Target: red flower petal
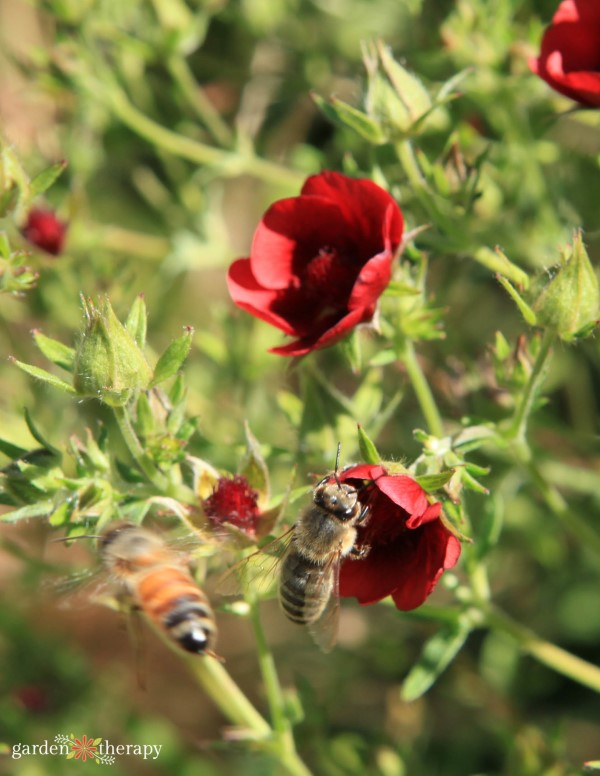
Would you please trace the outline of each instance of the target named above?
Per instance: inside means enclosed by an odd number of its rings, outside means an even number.
[[[411,515],[422,515],[428,507],[428,503],[425,492],[419,484],[411,477],[407,475],[390,475],[380,477],[377,481],[376,486],[383,493],[394,503],[401,507]]]
[[[268,209],[256,230],[253,240],[250,259],[254,276],[263,287],[273,289],[285,289],[291,284],[298,286],[300,273],[309,261],[318,255],[323,247],[333,245],[344,250],[348,248],[349,225],[345,219],[338,204],[321,197],[301,197],[279,200]]]
[[[236,305],[289,334],[293,334],[295,331],[288,321],[271,311],[271,306],[278,297],[280,292],[267,289],[258,284],[252,272],[249,259],[238,259],[228,268],[227,283],[230,295]]]

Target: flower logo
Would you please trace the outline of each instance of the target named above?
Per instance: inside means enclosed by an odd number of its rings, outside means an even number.
[[[87,758],[95,758],[95,753],[97,749],[97,745],[101,739],[94,740],[83,735],[81,739],[75,739],[71,747],[71,755],[66,756],[70,759],[74,756],[75,759],[81,759],[84,763]]]

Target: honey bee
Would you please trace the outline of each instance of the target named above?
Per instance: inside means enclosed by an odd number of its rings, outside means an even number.
[[[293,527],[289,545],[281,561],[279,580],[279,600],[284,613],[292,622],[307,625],[315,641],[324,651],[328,651],[334,646],[337,636],[339,613],[339,574],[342,561],[347,557],[354,558],[364,557],[369,548],[356,546],[357,527],[367,520],[369,507],[360,502],[358,489],[339,480],[337,470],[324,478],[313,489],[313,503],[304,510]]]
[[[157,533],[129,522],[111,523],[98,538],[101,557],[104,566],[116,583],[118,597],[128,603],[131,608],[141,610],[151,622],[175,644],[185,651],[200,655],[214,655],[212,649],[216,639],[216,627],[214,615],[207,598],[192,577],[190,571],[177,553],[169,548],[165,541]]]
[[[263,556],[271,549],[277,556],[273,569],[278,569],[278,596],[281,608],[290,621],[307,626],[315,642],[327,653],[336,643],[339,618],[339,575],[343,559],[364,557],[368,551],[368,546],[357,546],[357,527],[364,524],[370,508],[359,500],[359,489],[339,480],[336,459],[336,470],[317,483],[312,494],[313,503],[302,511],[293,527],[269,545],[245,559],[239,566],[249,563],[257,556]],[[231,586],[231,568],[222,579],[226,583],[219,586],[222,593],[227,594],[239,592],[239,585]]]

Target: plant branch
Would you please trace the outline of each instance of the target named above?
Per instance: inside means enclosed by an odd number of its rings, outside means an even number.
[[[536,357],[531,374],[515,413],[508,435],[509,439],[513,439],[518,443],[523,443],[526,436],[528,420],[535,400],[545,376],[547,360],[556,337],[554,332],[546,330],[543,335],[539,351]]]
[[[490,627],[503,631],[513,638],[523,651],[527,653],[546,666],[588,688],[600,693],[600,668],[539,637],[533,632],[515,621],[503,612],[494,608],[487,611],[487,622]]]
[[[412,340],[404,339],[399,355],[406,368],[409,378],[431,434],[439,438],[443,436],[444,432],[442,419],[428,382],[417,358]]]

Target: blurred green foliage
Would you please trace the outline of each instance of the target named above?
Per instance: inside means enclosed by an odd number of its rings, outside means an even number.
[[[282,337],[233,307],[226,294],[225,269],[234,257],[248,255],[253,229],[273,199],[297,194],[306,175],[327,168],[372,175],[398,198],[409,229],[430,225],[418,235],[384,301],[384,310],[402,312],[404,334],[419,342],[420,360],[454,441],[466,428],[480,428],[509,419],[541,345],[493,274],[496,245],[516,264],[516,271],[539,272],[558,262],[559,251],[581,226],[592,264],[600,264],[600,113],[568,110],[573,106],[527,70],[556,4],[553,0],[2,0],[3,134],[32,179],[61,159],[68,161],[64,172],[43,196],[69,225],[65,254],[51,258],[27,244],[19,234],[25,212],[15,211],[0,224],[7,236],[0,255],[3,290],[22,294],[0,296],[0,354],[46,368],[29,331],[42,333],[75,348],[82,327],[80,296],[108,294],[121,321],[141,292],[149,313],[146,351],[151,368],[184,326],[194,326],[193,346],[185,365],[185,398],[189,423],[167,438],[187,445],[187,453],[235,472],[246,448],[244,421],[247,419],[268,463],[274,494],[288,488],[292,465],[301,464],[295,483],[305,485],[308,473],[331,469],[338,440],[346,463],[359,457],[355,422],[362,423],[384,458],[411,460],[422,454],[427,437],[412,434],[425,425],[404,369],[373,335],[360,336],[363,371],[349,345],[292,364],[267,353]],[[597,701],[589,690],[522,655],[504,632],[476,629],[430,694],[408,703],[401,684],[422,653],[423,643],[440,632],[438,602],[407,616],[384,605],[363,609],[350,605],[334,659],[320,654],[266,606],[265,622],[284,685],[296,686],[304,716],[296,728],[298,750],[315,773],[326,776],[574,776],[585,760],[597,759],[599,742]],[[597,337],[574,346],[558,345],[530,426],[530,446],[537,473],[516,463],[509,450],[485,443],[463,452],[491,495],[473,490],[463,496],[476,544],[464,556],[485,561],[496,601],[516,620],[592,663],[598,655],[600,608],[598,605],[600,370]],[[2,613],[0,614],[0,741],[40,742],[59,733],[101,735],[111,741],[162,743],[157,761],[111,765],[114,773],[275,773],[268,757],[216,742],[221,723],[174,661],[153,664],[147,694],[130,703],[136,676],[133,661],[119,648],[113,658],[97,655],[86,628],[101,641],[107,615],[97,625],[91,606],[74,626],[35,592],[47,570],[40,546],[50,533],[36,526],[3,527]],[[331,111],[340,102],[369,113],[367,76],[362,51],[380,36],[409,73],[417,73],[432,96],[461,71],[466,71],[451,97],[420,123],[410,150],[399,135],[369,144],[356,128],[356,113]],[[23,417],[25,407],[52,448],[63,452],[72,433],[79,438],[113,423],[107,410],[90,401],[79,404],[3,362],[0,429],[21,452],[35,448]],[[231,673],[260,707],[264,703],[245,622],[223,614],[221,648]],[[58,758],[0,758],[0,770],[18,776],[83,772],[92,766]],[[47,483],[56,461],[20,461],[19,484]],[[90,452],[73,440],[62,464],[69,472]],[[30,251],[23,285],[13,285],[24,249]],[[179,448],[160,449],[169,460],[178,460]],[[450,590],[464,573],[443,577]],[[464,455],[453,442],[446,456]],[[110,634],[126,647],[126,633]],[[463,468],[465,458],[443,460]]]

